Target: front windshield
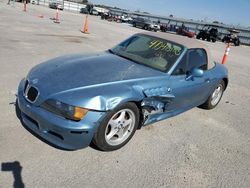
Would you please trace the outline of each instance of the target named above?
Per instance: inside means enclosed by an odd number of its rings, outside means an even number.
[[[111,52],[117,55],[133,61],[140,64],[165,72],[169,71],[176,61],[179,58],[183,51],[183,46],[177,44],[163,39],[151,36],[140,34],[142,35],[135,35],[126,40],[118,45],[112,49],[111,48]]]

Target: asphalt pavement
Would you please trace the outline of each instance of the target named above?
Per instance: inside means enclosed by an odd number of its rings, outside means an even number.
[[[45,143],[34,136],[24,128],[16,116],[15,109],[15,94],[20,80],[27,75],[28,71],[34,66],[49,59],[66,54],[99,52],[110,48],[135,33],[143,31],[128,25],[105,21],[95,16],[89,16],[89,34],[80,33],[86,16],[79,13],[60,11],[60,24],[55,24],[50,18],[55,17],[55,10],[41,6],[28,4],[27,12],[22,11],[22,4],[7,5],[5,1],[0,0],[0,161],[1,165],[0,178],[0,187],[19,187],[23,185],[28,188],[59,187],[181,187],[242,187],[246,188],[250,187],[250,80],[250,48],[245,46],[232,47],[226,65],[229,71],[229,85],[219,105],[214,109],[209,111],[196,108],[175,117],[145,127],[138,131],[127,145],[119,150],[111,152],[101,152],[92,147],[74,151],[66,151],[57,149]],[[204,42],[208,45],[215,60],[220,62],[226,47],[223,43],[218,42],[214,43]]]

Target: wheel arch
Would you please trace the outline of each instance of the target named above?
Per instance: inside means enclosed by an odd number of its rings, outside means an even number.
[[[141,129],[142,125],[143,127],[144,117],[141,104],[142,100],[138,101],[129,101],[133,103],[137,106],[139,113],[139,123],[137,129]]]
[[[225,91],[228,85],[228,78],[224,77],[226,78],[221,79],[224,81],[225,85],[225,87],[224,89]]]

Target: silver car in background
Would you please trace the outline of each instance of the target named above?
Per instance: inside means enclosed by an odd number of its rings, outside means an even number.
[[[61,1],[50,1],[49,4],[49,8],[63,10],[64,8],[63,2]]]

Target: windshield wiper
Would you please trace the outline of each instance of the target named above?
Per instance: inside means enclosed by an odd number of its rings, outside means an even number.
[[[133,59],[120,54],[113,51],[114,50],[109,49],[108,51],[112,54],[116,55],[123,58],[127,59],[131,61],[135,61]]]
[[[114,50],[108,49],[108,53],[109,52],[112,54],[117,54],[113,51]]]
[[[133,59],[128,57],[120,54],[115,54],[117,55],[128,60],[138,63]]]

